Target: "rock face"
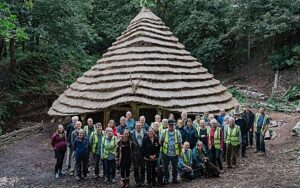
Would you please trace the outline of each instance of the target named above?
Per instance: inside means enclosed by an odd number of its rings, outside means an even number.
[[[295,136],[300,136],[300,122],[298,122],[292,129],[292,135]]]

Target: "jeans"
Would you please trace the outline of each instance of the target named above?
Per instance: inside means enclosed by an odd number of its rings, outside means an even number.
[[[95,175],[98,176],[99,174],[99,165],[101,157],[101,156],[97,154],[93,154],[93,158],[95,167]]]
[[[65,154],[66,151],[64,150],[54,150],[55,154],[56,162],[55,169],[55,173],[57,173],[62,170],[63,162]]]
[[[126,164],[122,164],[122,162],[120,166],[121,172],[121,180],[125,180],[126,178],[126,180],[129,179],[130,173],[130,171],[131,163]]]
[[[70,161],[71,165],[70,170],[70,172],[74,172],[74,171],[76,167],[76,162],[75,153],[73,150],[71,156]]]
[[[86,176],[88,172],[88,156],[87,154],[85,155],[77,156],[76,161],[77,176],[81,178],[82,173],[83,171],[83,176]]]
[[[116,169],[116,163],[115,159],[110,160],[106,159],[104,159],[105,167],[106,171],[105,169],[105,172],[106,177],[108,180],[115,179]]]
[[[227,165],[230,167],[233,165],[231,164],[236,165],[237,163],[237,155],[238,151],[237,150],[238,146],[235,146],[231,144],[227,144]]]
[[[210,151],[210,158],[213,164],[220,167],[219,168],[219,169],[223,169],[221,158],[221,151],[220,149],[216,149],[215,146],[212,146],[211,150]]]
[[[169,175],[170,177],[168,166],[169,168],[169,164],[171,161],[172,169],[172,177],[173,181],[176,180],[177,180],[178,172],[178,156],[167,156],[166,154],[162,154],[163,165],[164,169],[164,180],[167,181],[169,180]]]
[[[256,135],[256,147],[257,151],[266,152],[265,149],[265,145],[264,136],[260,133],[255,133]]]
[[[253,131],[250,131],[249,134],[249,142],[250,146],[253,146],[253,138],[254,136]]]
[[[138,184],[144,183],[145,181],[145,161],[142,155],[134,155],[134,172],[135,182]]]
[[[158,162],[154,161],[146,161],[147,175],[147,184],[150,185],[154,185],[156,182],[156,163]]]
[[[222,151],[222,156],[224,163],[226,160],[226,156],[227,146],[225,142],[224,141],[223,153]]]
[[[246,152],[246,150],[248,143],[248,138],[246,135],[242,137],[242,146],[241,150],[242,152],[242,156],[245,156]]]
[[[71,168],[71,164],[72,158],[73,149],[71,145],[72,144],[68,144],[66,158],[66,166],[67,168]]]

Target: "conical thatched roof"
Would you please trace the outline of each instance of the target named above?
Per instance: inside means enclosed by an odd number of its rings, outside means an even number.
[[[217,80],[191,55],[165,25],[160,18],[153,14],[149,9],[143,8],[139,14],[131,21],[126,31],[122,33],[103,56],[101,60],[81,77],[66,90],[53,104],[48,113],[53,116],[63,116],[77,114],[85,114],[104,110],[112,106],[131,103],[141,103],[156,106],[171,111],[203,112],[206,111],[217,111],[222,108],[228,110],[234,107],[237,102],[230,93],[226,92],[226,88]]]

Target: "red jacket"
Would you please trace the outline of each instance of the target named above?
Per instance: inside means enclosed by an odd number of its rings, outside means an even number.
[[[52,147],[56,150],[66,150],[67,143],[67,139],[65,134],[63,138],[59,135],[60,134],[54,133],[52,137],[51,143]]]

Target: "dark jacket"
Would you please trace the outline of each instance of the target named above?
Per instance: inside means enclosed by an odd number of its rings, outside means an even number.
[[[255,115],[251,110],[248,114],[246,111],[244,111],[242,117],[246,120],[247,124],[248,131],[250,131],[250,128],[253,132],[254,125]]]
[[[54,133],[52,137],[51,143],[52,147],[56,150],[66,150],[67,143],[66,136],[65,134],[62,138],[59,134],[55,133]]]
[[[190,128],[187,126],[185,126],[184,129],[185,139],[183,139],[183,143],[184,141],[188,141],[190,144],[190,145],[192,149],[195,145],[197,141],[197,132],[195,128],[193,126]]]
[[[81,156],[88,155],[88,140],[84,137],[83,137],[82,141],[77,138],[75,139],[74,143],[74,147],[75,157],[77,158]]]
[[[144,157],[145,158],[149,159],[150,157],[150,155],[156,155],[156,159],[155,160],[158,158],[160,149],[159,140],[157,137],[155,137],[153,143],[152,142],[148,136],[146,136],[145,138],[144,136],[142,147],[142,154]]]
[[[68,124],[66,132],[67,139],[67,143],[70,143],[68,144],[72,143],[71,137],[72,133],[75,129],[74,125],[72,122]]]
[[[180,132],[182,139],[182,144],[186,139],[186,135],[184,129],[184,127],[179,128],[181,127],[176,127],[176,129]]]
[[[134,155],[141,155],[142,153],[142,146],[140,147],[136,138],[136,134],[134,129],[133,131],[130,132],[130,136],[132,141],[132,147],[133,145],[132,150]],[[144,130],[142,130],[144,134],[143,138],[144,137],[145,138],[147,134],[146,133]]]
[[[235,120],[235,124],[239,126],[240,128],[242,138],[243,140],[245,136],[246,137],[248,131],[247,124],[246,120],[242,118],[237,119]]]

